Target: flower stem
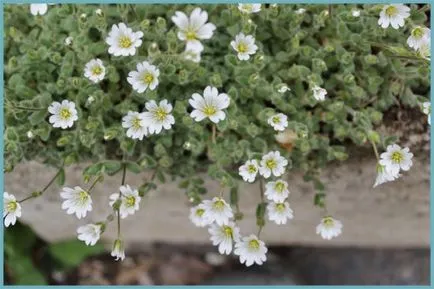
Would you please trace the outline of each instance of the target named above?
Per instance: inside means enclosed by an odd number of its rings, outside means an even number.
[[[52,184],[56,179],[61,172],[62,172],[63,168],[63,163],[61,167],[56,174],[50,181],[43,189],[41,192],[41,194],[45,192]]]
[[[98,176],[92,184],[90,188],[88,189],[88,193],[90,194],[92,190],[93,190],[97,183],[103,179],[101,175],[99,176]]]
[[[261,231],[262,233],[263,226],[259,226],[257,236],[258,240],[260,237]]]
[[[123,186],[125,184],[126,174],[126,164],[123,164],[123,173],[121,185]]]
[[[214,123],[212,126],[212,141],[214,145],[216,142],[216,126]]]
[[[24,198],[25,199],[23,199],[17,202],[20,203],[21,203],[30,199],[34,198],[35,197],[33,194],[29,196]]]
[[[374,142],[372,140],[370,141],[373,147],[374,152],[377,160],[378,161],[380,160],[378,151],[376,146]]]
[[[259,179],[259,184],[260,192],[261,202],[264,202],[264,195],[263,180],[261,179]]]
[[[117,214],[117,234],[119,240],[120,238],[120,230],[121,226],[120,221],[120,209],[116,210],[118,211]]]

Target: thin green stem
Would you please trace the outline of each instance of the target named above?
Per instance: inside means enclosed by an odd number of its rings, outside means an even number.
[[[43,189],[41,192],[41,194],[45,192],[53,183],[61,172],[62,172],[63,168],[63,163],[61,167],[56,174],[50,181]]]
[[[214,145],[216,142],[216,126],[214,123],[212,126],[212,141]]]
[[[26,197],[23,199],[17,202],[20,203],[24,202],[35,197],[34,195],[29,195],[31,196]]]
[[[262,233],[263,226],[259,226],[257,236],[258,240],[260,237],[261,231]]]
[[[98,176],[94,181],[91,186],[88,190],[89,195],[99,181],[102,179],[102,176]]]
[[[123,186],[125,184],[126,174],[126,164],[123,164],[123,172],[121,185]]]
[[[260,179],[259,180],[260,196],[262,204],[264,201],[264,194],[263,181],[264,180]]]
[[[373,142],[375,141],[370,140],[371,143],[377,160],[378,162],[380,159],[378,151],[375,143]]]

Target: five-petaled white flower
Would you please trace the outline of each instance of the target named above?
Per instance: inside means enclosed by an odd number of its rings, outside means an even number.
[[[359,17],[361,13],[360,10],[355,9],[351,11],[351,15],[354,17]]]
[[[386,168],[391,174],[396,175],[398,174],[400,170],[407,171],[410,169],[413,164],[412,160],[413,154],[409,152],[409,147],[403,148],[396,144],[388,145],[385,152],[380,155],[381,158],[379,162],[382,165],[386,167]]]
[[[65,45],[70,46],[73,42],[73,37],[69,36],[67,37],[66,37],[64,41]]]
[[[40,3],[42,4],[30,4],[30,11],[32,15],[36,16],[38,15],[42,15],[46,14],[46,13],[48,9],[48,5],[46,4]]]
[[[430,117],[431,113],[431,106],[430,102],[425,102],[422,104],[423,108],[423,113],[425,113],[428,117],[427,116],[428,124],[431,125],[431,119],[430,121],[431,115]]]
[[[143,137],[148,135],[148,128],[146,125],[143,113],[133,112],[134,111],[129,111],[127,115],[123,117],[122,122],[122,127],[128,129],[126,133],[127,137],[129,137],[133,139],[136,139],[143,140]]]
[[[209,86],[207,86],[204,91],[203,96],[195,92],[189,100],[190,105],[194,108],[190,115],[195,121],[199,122],[208,117],[212,122],[217,123],[222,120],[226,119],[226,115],[223,109],[225,109],[229,106],[230,102],[229,96],[224,93],[219,94],[217,88]]]
[[[91,197],[89,193],[78,186],[73,188],[64,187],[60,195],[64,200],[61,207],[68,212],[66,214],[74,214],[75,212],[77,218],[80,219],[86,217],[87,212],[92,210],[92,201]]]
[[[133,32],[131,28],[127,27],[124,23],[119,23],[118,25],[114,24],[108,36],[105,41],[110,46],[108,52],[116,56],[124,56],[135,55],[137,48],[141,46],[142,42],[141,38],[143,37],[143,32],[139,31]]]
[[[186,14],[180,11],[176,11],[174,17],[173,15],[171,19],[180,30],[177,34],[179,39],[186,42],[191,47],[195,47],[198,49],[203,46],[199,40],[205,39],[209,39],[211,38],[216,27],[213,23],[206,23],[208,19],[208,13],[205,11],[203,11],[199,8],[195,8],[190,15],[189,19]]]
[[[246,182],[252,183],[254,182],[258,172],[259,166],[258,161],[254,159],[253,160],[249,160],[243,165],[239,167],[239,174],[243,179]]]
[[[189,217],[193,224],[198,227],[204,227],[212,223],[212,220],[206,218],[205,212],[206,208],[204,204],[202,203],[192,208],[191,207]]]
[[[244,263],[248,267],[254,264],[262,265],[266,260],[266,254],[268,250],[264,242],[258,239],[254,234],[249,235],[251,236],[243,237],[241,241],[235,243],[235,247],[234,254],[239,256],[240,263]]]
[[[399,172],[397,171],[391,172],[386,166],[379,164],[378,163],[376,168],[377,174],[377,176],[374,184],[373,187],[374,188],[384,183],[393,181],[399,178],[400,176]]]
[[[143,118],[147,126],[150,134],[156,134],[160,133],[163,128],[169,130],[175,122],[175,120],[171,113],[172,109],[172,105],[168,103],[165,99],[160,102],[158,106],[154,100],[152,100],[146,103],[145,106],[148,111],[143,113]]]
[[[256,44],[255,43],[255,38],[251,35],[247,35],[247,36],[240,32],[230,44],[234,50],[238,52],[237,56],[239,60],[247,60],[251,57],[249,56],[255,54],[258,48]]]
[[[4,192],[3,203],[3,213],[4,223],[5,227],[9,227],[11,225],[15,225],[17,218],[21,217],[22,213],[22,211],[20,203],[16,200],[15,196],[6,192]]]
[[[412,48],[417,51],[418,50],[425,44],[429,43],[430,41],[430,29],[425,27],[417,26],[411,31],[411,35],[408,37],[407,42],[408,46]]]
[[[138,93],[144,93],[148,88],[151,90],[155,90],[159,83],[158,78],[160,74],[159,70],[156,66],[152,65],[146,61],[142,62],[143,63],[138,63],[136,67],[138,71],[133,71],[129,72],[127,80]]]
[[[324,101],[327,94],[327,93],[326,89],[322,88],[318,86],[315,86],[312,88],[313,96],[317,101]]]
[[[84,76],[86,77],[90,80],[95,83],[97,83],[103,80],[105,75],[105,68],[102,61],[99,59],[91,59],[85,66],[85,70]]]
[[[281,156],[279,151],[272,151],[267,154],[263,156],[260,162],[259,173],[265,178],[269,178],[272,174],[277,177],[278,177],[284,174],[285,168],[288,164],[288,162],[285,158]]]
[[[274,182],[268,182],[265,186],[265,190],[264,194],[268,200],[278,203],[281,203],[285,201],[289,194],[290,193],[288,189],[288,183],[282,180],[278,180]]]
[[[238,6],[239,11],[246,14],[256,13],[260,11],[261,9],[261,4],[243,3],[239,3]]]
[[[204,200],[203,202],[205,210],[204,214],[204,218],[208,219],[212,222],[216,222],[219,226],[228,224],[230,219],[233,218],[233,213],[231,208],[225,201],[225,200],[219,197],[215,197],[211,200]]]
[[[219,253],[223,255],[224,254],[229,255],[232,251],[234,242],[240,242],[240,230],[233,221],[225,225],[212,224],[208,230],[211,236],[210,239],[213,245],[218,247]]]
[[[125,218],[129,215],[134,215],[135,211],[139,210],[139,205],[141,198],[137,190],[133,189],[128,185],[119,187],[120,193],[115,193],[110,196],[110,206],[112,206],[120,199],[119,213],[121,218]]]
[[[274,115],[269,118],[268,119],[268,124],[272,126],[276,131],[284,131],[288,124],[287,116],[281,113],[277,113],[279,114]]]
[[[404,26],[405,20],[407,18],[410,16],[410,8],[402,4],[391,4],[389,5],[385,5],[380,13],[380,17],[378,21],[378,23],[382,28],[386,28],[390,25],[395,29],[397,29]]]
[[[102,232],[102,225],[100,224],[89,224],[82,226],[78,227],[77,231],[78,237],[79,240],[84,241],[87,246],[91,246],[95,245],[100,238],[100,236]]]
[[[269,220],[274,222],[279,225],[282,224],[286,224],[288,219],[292,219],[293,217],[293,211],[290,207],[288,202],[281,202],[277,203],[273,202],[271,202],[267,205],[267,209]]]
[[[48,111],[52,114],[49,119],[49,121],[55,128],[59,127],[65,129],[73,126],[74,121],[78,119],[77,111],[74,102],[64,100],[60,103],[58,102],[54,102],[48,107]]]
[[[316,228],[316,234],[320,234],[323,239],[329,240],[340,235],[342,231],[343,226],[341,222],[340,221],[335,219],[330,216],[323,217],[320,223]]]
[[[117,261],[121,260],[122,262],[125,258],[124,244],[122,240],[120,239],[116,239],[114,243],[113,248],[111,254],[111,256],[115,257],[115,260]]]

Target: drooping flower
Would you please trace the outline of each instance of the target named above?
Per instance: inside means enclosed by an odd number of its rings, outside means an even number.
[[[30,4],[30,10],[31,14],[35,16],[40,15],[45,15],[48,9],[48,5],[43,3],[40,4]]]
[[[76,217],[79,219],[86,217],[87,212],[92,210],[92,201],[91,197],[89,193],[78,186],[77,186],[72,189],[68,187],[64,187],[60,195],[64,200],[62,204],[62,209],[66,210],[67,214],[76,214]]]
[[[124,23],[119,23],[118,25],[114,24],[105,41],[110,46],[108,52],[116,56],[127,56],[131,55],[131,56],[136,54],[136,49],[142,45],[142,40],[140,39],[144,36],[142,31],[133,32],[131,28],[127,27]]]
[[[95,83],[97,83],[103,80],[105,76],[105,68],[102,61],[99,59],[91,59],[85,66],[85,70],[84,76],[88,78],[90,80]]]
[[[247,35],[247,36],[242,33],[239,33],[231,43],[230,43],[233,49],[238,53],[237,55],[239,60],[247,60],[251,57],[249,56],[255,54],[258,48],[256,44],[255,43],[255,38],[251,35]]]
[[[379,162],[382,165],[386,167],[386,168],[391,174],[396,175],[398,174],[400,170],[407,171],[410,169],[413,164],[412,159],[414,155],[410,152],[408,147],[402,149],[398,144],[395,144],[387,146],[386,151],[380,155],[381,158]]]
[[[322,219],[320,223],[316,228],[316,234],[320,234],[323,239],[329,240],[340,235],[342,231],[343,226],[341,222],[340,221],[335,219],[330,216],[327,216]]]
[[[199,122],[208,117],[212,122],[217,123],[226,118],[226,113],[222,110],[225,109],[230,105],[230,99],[228,95],[224,93],[219,94],[217,88],[209,86],[207,86],[204,91],[203,96],[195,92],[189,100],[190,105],[194,108],[190,115],[195,121]]]
[[[73,37],[69,36],[65,38],[64,42],[66,46],[70,46],[73,42]]]
[[[110,206],[112,206],[120,199],[119,213],[121,218],[125,218],[129,215],[133,215],[137,211],[139,210],[139,205],[141,198],[137,190],[133,189],[128,185],[123,186],[119,187],[120,193],[115,193],[110,196]]]
[[[15,225],[17,218],[21,217],[22,213],[22,209],[20,203],[18,202],[13,194],[9,194],[6,192],[4,192],[3,203],[3,211],[4,225],[5,227],[9,227],[11,225]]]
[[[360,10],[355,9],[351,11],[351,15],[354,17],[356,17],[356,18],[360,16],[361,13]]]
[[[210,239],[213,245],[218,247],[219,253],[229,255],[232,251],[234,242],[240,242],[240,230],[233,221],[228,223],[229,224],[223,225],[212,224],[208,230],[211,236]]]
[[[253,183],[258,173],[259,167],[258,161],[254,159],[253,160],[249,160],[243,165],[239,167],[239,174],[243,179],[246,182]]]
[[[408,37],[407,42],[408,46],[412,48],[417,51],[418,50],[425,44],[430,42],[430,29],[425,27],[417,26],[411,31],[411,35]]]
[[[146,61],[142,62],[143,63],[138,63],[136,67],[138,71],[133,71],[129,72],[128,76],[127,81],[132,85],[133,89],[139,93],[145,92],[148,88],[151,90],[155,90],[159,83],[158,78],[160,74],[159,70],[156,66],[152,65]]]
[[[288,219],[292,219],[293,217],[293,211],[290,207],[288,202],[281,202],[277,203],[273,202],[269,202],[267,206],[267,209],[269,220],[274,222],[279,225],[282,224],[286,224]]]
[[[59,127],[65,129],[73,126],[74,122],[78,119],[77,111],[75,107],[75,103],[64,99],[61,103],[57,102],[53,102],[48,108],[49,113],[53,114],[49,117],[49,121],[55,128]]]
[[[258,239],[254,234],[249,235],[251,236],[243,237],[241,241],[235,243],[235,247],[234,254],[239,256],[240,264],[244,264],[248,267],[254,264],[262,265],[266,260],[266,254],[268,250],[264,242]]]
[[[192,12],[189,17],[184,13],[180,11],[176,11],[174,16],[172,16],[172,20],[179,29],[177,35],[180,40],[185,41],[187,44],[197,48],[198,49],[203,46],[199,40],[207,39],[211,38],[216,27],[213,23],[206,23],[208,19],[208,14],[206,11],[202,11],[201,8],[195,8]]]
[[[269,118],[268,119],[268,124],[272,126],[276,131],[284,131],[288,124],[287,116],[281,113],[277,113],[279,114],[274,115]]]
[[[175,123],[175,119],[171,113],[172,109],[172,105],[168,103],[165,99],[160,102],[158,106],[154,100],[152,100],[146,103],[145,106],[148,111],[143,113],[143,118],[149,131],[149,133],[154,134],[159,134],[163,128],[167,130],[171,129],[172,125]]]
[[[100,9],[96,9],[95,12],[98,16],[102,16],[103,14],[102,10]]]
[[[206,217],[205,212],[206,208],[204,204],[202,203],[190,209],[190,215],[189,217],[193,224],[197,226],[198,227],[204,227],[211,224],[212,222],[213,221],[207,218]]]
[[[219,197],[215,197],[211,200],[204,200],[203,202],[205,210],[204,214],[204,218],[208,219],[212,222],[214,222],[221,226],[223,225],[227,225],[228,224],[230,219],[234,216],[231,208],[225,201],[225,200]]]
[[[318,86],[315,86],[312,88],[313,96],[317,101],[324,101],[327,94],[327,91],[325,89]]]
[[[126,133],[127,136],[133,139],[136,139],[143,140],[143,137],[148,135],[148,128],[145,121],[143,113],[133,112],[134,111],[129,111],[127,115],[123,117],[122,122],[122,127],[128,129]]]
[[[288,183],[282,180],[278,180],[273,182],[268,182],[265,186],[265,190],[264,194],[268,200],[270,200],[277,203],[281,203],[285,201],[289,194],[290,193],[288,189]]]
[[[30,130],[29,131],[28,130],[26,134],[29,139],[32,139],[34,136],[33,132]]]
[[[114,243],[113,248],[111,254],[111,256],[115,257],[115,260],[117,261],[121,260],[122,262],[125,258],[124,244],[122,240],[120,239],[116,239]]]
[[[284,93],[288,91],[292,91],[291,90],[286,84],[281,84],[281,85],[278,90],[278,92],[283,94]]]
[[[250,14],[259,12],[261,9],[261,4],[243,3],[239,3],[238,6],[239,11],[246,14]]]
[[[395,171],[395,172],[390,171],[387,167],[378,163],[376,168],[377,172],[377,176],[374,184],[373,187],[374,188],[384,183],[393,181],[399,178],[400,176],[399,172]]]
[[[399,27],[403,27],[405,23],[405,19],[409,17],[410,15],[410,8],[402,4],[391,4],[389,5],[385,5],[380,13],[380,17],[378,21],[378,24],[383,28],[387,28],[390,24],[394,29],[398,29]]]
[[[428,124],[431,125],[431,115],[430,117],[431,113],[431,106],[430,102],[425,102],[422,104],[423,108],[423,113],[425,113],[428,117],[427,116]]]
[[[183,54],[184,55],[184,59],[189,60],[196,63],[199,63],[201,59],[201,54],[204,48],[202,47],[204,46],[195,46],[188,43],[187,44],[185,50]]]
[[[88,225],[81,226],[77,229],[78,239],[82,241],[84,241],[87,246],[91,246],[95,245],[100,238],[101,232],[102,234],[102,229],[101,224],[86,224]]]
[[[288,164],[288,162],[285,158],[281,156],[279,151],[272,151],[267,154],[263,156],[260,163],[259,172],[264,178],[269,178],[272,174],[277,177],[281,176],[285,172],[285,168]]]

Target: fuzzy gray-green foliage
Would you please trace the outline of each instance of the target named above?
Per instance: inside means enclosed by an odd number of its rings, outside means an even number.
[[[8,171],[18,162],[35,159],[56,166],[91,160],[94,164],[83,173],[87,176],[99,174],[102,170],[113,175],[121,169],[121,160],[127,161],[129,170],[136,173],[150,169],[157,170],[157,177],[163,180],[165,175],[178,176],[194,181],[181,183],[194,198],[204,191],[199,180],[194,178],[197,172],[205,171],[228,187],[235,187],[238,166],[253,156],[258,156],[271,150],[279,150],[291,161],[292,168],[304,170],[307,180],[315,180],[319,169],[331,161],[347,159],[347,146],[365,146],[370,139],[380,143],[388,137],[376,134],[375,128],[382,120],[383,113],[393,106],[414,107],[429,95],[429,66],[415,55],[405,44],[413,25],[427,25],[427,16],[413,4],[411,15],[402,29],[382,29],[377,22],[381,6],[367,5],[359,6],[361,17],[350,16],[355,5],[333,5],[330,14],[327,5],[281,5],[263,8],[258,14],[242,16],[235,5],[199,5],[209,13],[209,21],[218,26],[212,38],[201,42],[206,46],[199,64],[184,60],[181,56],[185,44],[176,38],[177,28],[170,19],[178,9],[188,14],[196,6],[188,5],[102,5],[103,16],[95,14],[96,5],[50,5],[47,14],[36,17],[31,15],[27,5],[5,5],[5,124],[5,166]],[[164,99],[173,104],[176,122],[171,130],[137,141],[127,138],[120,119],[130,110],[141,111],[148,99]],[[211,143],[211,122],[196,123],[189,115],[190,109],[188,100],[194,92],[202,93],[206,85],[212,85],[231,97],[226,119],[218,124],[216,144]],[[144,31],[143,43],[134,57],[115,57],[108,54],[108,46],[104,41],[112,25],[124,22],[135,31]],[[64,130],[54,128],[49,124],[47,109],[32,111],[16,107],[47,108],[51,102],[65,99],[75,102],[80,117],[72,128]],[[137,94],[126,80],[128,72],[134,70],[137,62],[149,60],[161,70],[157,90]],[[291,152],[281,149],[274,139],[275,132],[267,123],[267,118],[278,111],[288,115],[291,129],[299,135]],[[238,32],[255,35],[259,50],[249,61],[239,61],[229,44]],[[107,71],[104,81],[96,85],[84,77],[84,65],[93,58],[102,58]],[[310,89],[315,83],[329,91],[326,100],[320,103],[314,100]],[[283,94],[277,91],[280,83],[286,83],[292,90]],[[73,36],[73,46],[65,46],[64,39]],[[31,130],[36,137],[29,140],[25,134]],[[307,9],[304,14],[294,13],[300,7]],[[94,96],[95,102],[87,103],[88,96]],[[150,45],[154,42],[158,44],[157,50]]]

